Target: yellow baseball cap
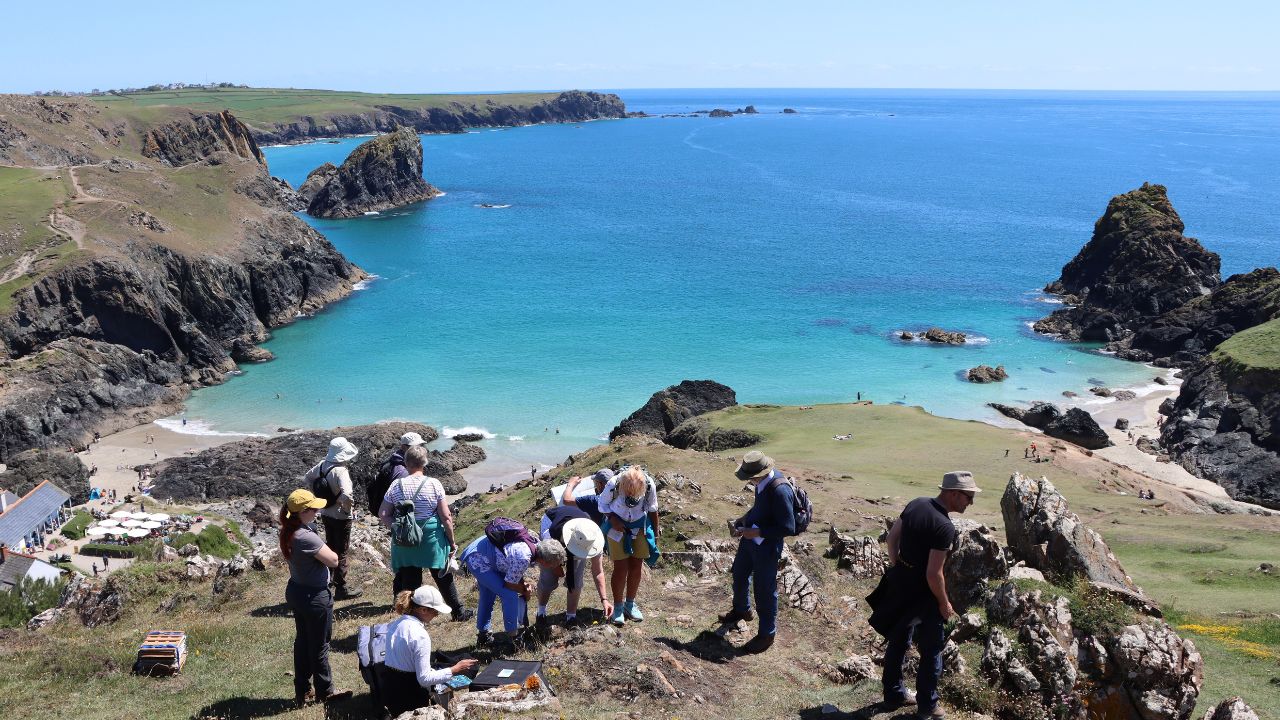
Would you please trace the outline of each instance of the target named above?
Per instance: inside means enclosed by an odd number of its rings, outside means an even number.
[[[305,489],[297,489],[290,493],[286,502],[288,512],[290,515],[302,512],[307,509],[319,509],[323,508],[327,505],[327,501],[317,497],[311,492]]]

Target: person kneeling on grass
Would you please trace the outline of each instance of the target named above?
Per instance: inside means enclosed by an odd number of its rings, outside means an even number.
[[[383,696],[392,717],[430,704],[430,689],[435,685],[448,682],[454,675],[466,673],[476,666],[477,660],[464,658],[448,668],[432,669],[431,664],[432,643],[426,625],[441,614],[449,614],[452,610],[435,587],[424,585],[413,591],[403,590],[396,596],[394,610],[400,615],[388,629],[385,664],[381,671],[380,682]]]
[[[513,645],[517,643],[521,621],[525,620],[530,589],[523,577],[530,564],[537,563],[540,567],[552,570],[565,564],[565,551],[563,545],[553,540],[536,543],[523,526],[507,518],[495,518],[486,527],[486,534],[473,541],[463,550],[460,559],[476,579],[479,595],[476,614],[477,646],[487,645],[493,641],[490,626],[495,601],[501,601],[504,629]],[[506,535],[501,545],[496,544],[491,535]],[[498,522],[507,523],[506,527],[489,532]]]
[[[603,564],[604,537],[601,529],[584,510],[571,506],[560,506],[549,509],[542,518],[540,535],[543,543],[552,542],[560,543],[567,551],[567,568],[564,564],[551,568],[541,565],[537,587],[538,603],[535,624],[540,633],[548,629],[547,605],[561,578],[565,579],[567,598],[565,621],[566,627],[579,627],[577,612],[582,591],[585,565],[590,562],[594,581],[605,617],[612,616],[613,604],[609,599]]]
[[[642,621],[643,615],[636,601],[643,570],[643,563],[656,564],[658,554],[656,539],[660,535],[656,487],[640,466],[630,466],[609,482],[598,496],[598,507],[605,517],[608,529],[607,537],[610,556],[614,563],[611,584],[614,600],[614,609],[610,619],[614,624],[623,625],[627,619]]]

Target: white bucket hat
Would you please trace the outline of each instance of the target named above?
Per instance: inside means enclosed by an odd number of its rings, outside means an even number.
[[[448,614],[452,612],[451,607],[446,604],[439,590],[435,587],[431,585],[422,585],[412,594],[412,603],[417,606],[431,608],[442,614]]]
[[[402,435],[400,439],[400,444],[407,446],[418,446],[425,445],[426,441],[422,438],[420,434],[412,431]]]
[[[565,523],[562,533],[567,551],[574,556],[582,558],[593,558],[603,553],[604,543],[604,537],[600,527],[587,518],[576,518]]]
[[[358,449],[344,437],[335,437],[330,441],[326,462],[340,463],[349,461],[358,455]]]

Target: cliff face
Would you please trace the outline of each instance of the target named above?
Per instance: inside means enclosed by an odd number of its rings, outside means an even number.
[[[578,91],[566,91],[547,101],[528,106],[516,106],[496,104],[484,105],[453,103],[446,108],[414,108],[380,104],[375,112],[348,115],[340,114],[322,118],[306,117],[294,122],[252,127],[253,135],[261,144],[300,142],[311,138],[344,136],[390,132],[401,126],[407,126],[420,133],[444,133],[461,132],[470,127],[508,127],[551,122],[578,122],[596,119],[627,117],[625,105],[617,95]]]
[[[346,218],[358,216],[366,212],[383,210],[429,199],[441,193],[423,179],[423,153],[420,139],[416,132],[406,127],[401,128],[366,142],[357,147],[338,168],[327,162],[312,172],[299,190],[300,197],[308,203],[307,212],[315,217]]]
[[[9,148],[10,159],[91,157],[95,163],[49,171],[49,180],[66,182],[69,198],[39,217],[23,218],[27,227],[44,222],[60,243],[60,258],[28,273],[0,312],[0,452],[83,444],[96,431],[110,431],[173,412],[191,388],[221,382],[238,358],[270,356],[252,347],[266,339],[270,330],[347,295],[365,274],[342,257],[324,237],[290,213],[298,201],[290,187],[268,175],[261,154],[246,127],[227,113],[183,116],[184,110],[146,128],[129,118],[116,125],[109,112],[68,100],[58,112],[34,111],[42,105],[0,97],[10,138],[23,137],[20,154]],[[124,127],[120,136],[102,134],[102,127]]]
[[[1114,197],[1095,225],[1093,236],[1076,257],[1064,266],[1060,278],[1046,286],[1046,292],[1062,295],[1075,306],[1063,309],[1036,323],[1035,330],[1081,341],[1108,342],[1122,339],[1161,314],[1209,293],[1220,284],[1220,264],[1218,256],[1202,247],[1198,241],[1183,235],[1184,224],[1169,202],[1165,186],[1145,184],[1139,189]]]
[[[175,121],[149,130],[144,137],[142,155],[164,161],[172,166],[179,167],[198,162],[222,151],[226,151],[240,157],[253,160],[264,166],[266,161],[248,128],[229,112],[223,111],[218,113],[194,114],[188,119]]]

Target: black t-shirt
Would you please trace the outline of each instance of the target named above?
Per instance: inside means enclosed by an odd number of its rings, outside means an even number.
[[[546,514],[550,521],[549,533],[550,537],[563,543],[563,531],[565,524],[571,520],[581,518],[590,520],[589,514],[581,509],[571,506],[560,506],[549,509]]]
[[[599,508],[597,495],[578,496],[574,500],[577,507],[588,515],[595,523],[600,524],[605,517]]]
[[[913,570],[913,574],[924,575],[931,550],[950,551],[956,537],[956,530],[946,511],[935,498],[921,497],[910,502],[903,511],[899,520],[903,525],[898,557]]]

